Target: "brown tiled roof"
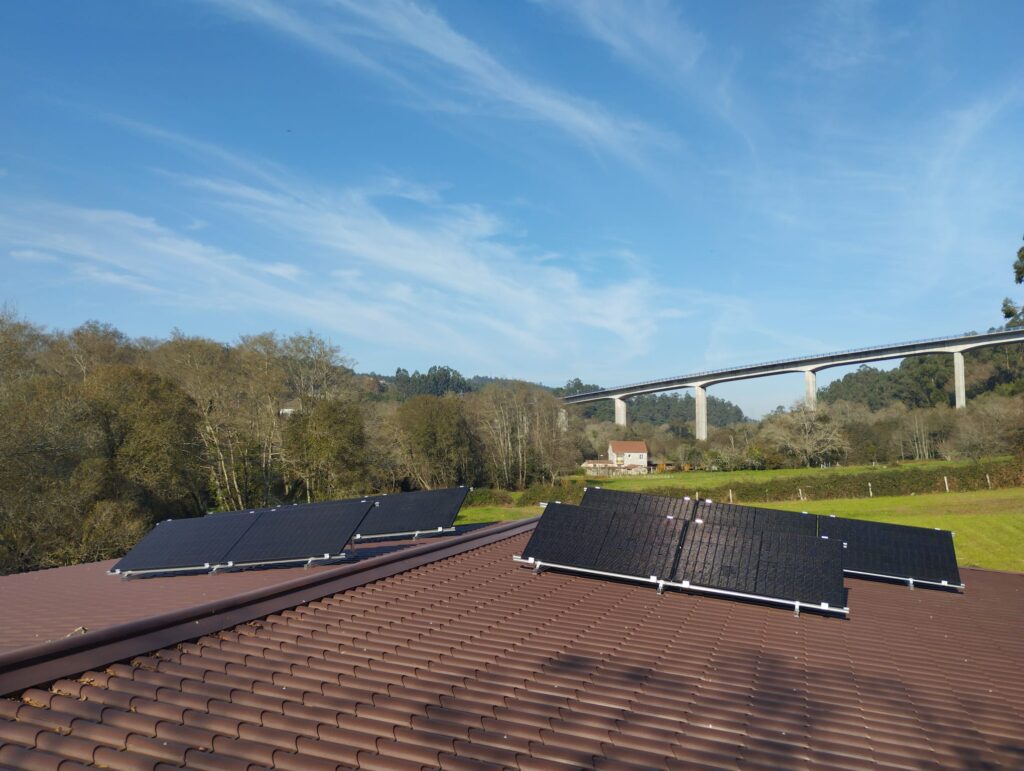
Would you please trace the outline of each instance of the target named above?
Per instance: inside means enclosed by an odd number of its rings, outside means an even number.
[[[323,566],[228,573],[125,580],[107,575],[106,571],[118,560],[103,561],[0,577],[0,652],[57,640],[86,631],[91,632],[154,615],[230,597],[245,592],[329,569]]]
[[[1024,576],[965,569],[965,595],[848,579],[852,615],[848,621],[723,600],[551,572],[536,575],[510,559],[524,547],[528,534],[520,534],[315,600],[184,643],[0,700],[0,766],[70,768],[72,762],[123,768],[427,768],[862,768],[873,765],[912,768],[1020,767],[1024,759],[1024,639],[1018,624],[1024,613]]]
[[[628,453],[647,453],[648,449],[645,441],[634,441],[614,440],[610,442],[611,449],[615,454]]]

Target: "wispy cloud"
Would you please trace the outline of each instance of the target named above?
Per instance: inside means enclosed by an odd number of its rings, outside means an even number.
[[[9,251],[9,256],[15,260],[23,262],[34,263],[51,263],[58,262],[58,258],[49,253],[33,249],[14,249]]]
[[[733,73],[741,58],[738,49],[720,50],[712,57],[709,39],[685,19],[679,6],[667,0],[534,0],[538,5],[566,17],[584,34],[604,45],[619,59],[645,77],[651,79],[682,98],[699,113],[703,112],[726,126],[742,140],[753,158],[757,155],[755,136],[758,118],[734,83]]]
[[[589,35],[609,46],[618,56],[635,67],[666,81],[678,80],[692,69],[705,50],[706,41],[703,35],[693,30],[683,18],[677,6],[665,0],[592,0],[585,2],[570,0],[536,0],[540,4],[563,12],[578,22]]]
[[[591,151],[611,155],[637,165],[645,165],[648,153],[654,148],[672,147],[678,142],[673,135],[632,118],[619,115],[592,101],[540,83],[507,66],[482,46],[454,29],[437,11],[407,0],[384,0],[372,3],[335,0],[323,6],[290,6],[270,0],[208,0],[240,18],[258,22],[309,47],[348,64],[358,66],[398,84],[428,107],[447,109],[453,99],[464,109],[503,108],[516,118],[538,121],[555,128]]]
[[[638,266],[617,265],[618,276],[598,282],[546,259],[547,253],[511,245],[510,236],[521,242],[521,234],[483,206],[447,201],[439,192],[393,178],[364,187],[331,191],[290,182],[287,191],[225,177],[175,176],[177,181],[232,223],[244,223],[269,259],[256,259],[199,238],[185,226],[177,230],[138,213],[8,199],[0,201],[0,246],[20,256],[46,255],[69,264],[75,278],[138,293],[179,313],[209,309],[232,315],[258,310],[378,344],[418,348],[441,360],[459,359],[493,371],[507,371],[510,359],[525,371],[564,365],[567,350],[584,349],[587,343],[615,341],[626,360],[645,354],[664,319],[675,317],[677,304],[701,300],[694,292],[669,298]],[[303,254],[302,268],[282,257],[297,250]],[[389,204],[401,198],[400,216]]]

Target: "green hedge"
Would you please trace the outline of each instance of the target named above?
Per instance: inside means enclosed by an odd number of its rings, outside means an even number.
[[[558,501],[575,504],[579,503],[583,495],[585,484],[580,480],[564,480],[556,484],[534,484],[525,489],[519,496],[516,503],[517,506],[533,506],[543,502]]]
[[[505,490],[492,488],[474,488],[468,495],[464,505],[468,507],[475,506],[505,506],[512,505],[514,501],[512,494]]]
[[[1024,462],[1019,458],[1006,461],[984,462],[975,465],[933,469],[901,469],[897,472],[871,471],[846,475],[830,474],[824,471],[797,477],[780,478],[758,482],[744,481],[718,486],[693,489],[677,485],[647,488],[644,493],[676,497],[690,496],[727,502],[731,488],[734,501],[751,503],[790,500],[798,500],[801,492],[805,499],[828,499],[869,497],[869,485],[873,496],[890,496],[942,492],[946,490],[944,476],[948,479],[949,491],[967,491],[988,489],[990,479],[992,488],[1024,486]]]

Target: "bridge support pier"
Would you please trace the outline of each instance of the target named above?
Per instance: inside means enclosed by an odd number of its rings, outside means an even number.
[[[628,420],[627,405],[625,400],[615,396],[613,399],[615,410],[615,424],[619,426],[628,426]]]
[[[816,371],[811,370],[804,370],[805,380],[805,401],[806,405],[809,410],[816,410],[817,400]]]
[[[699,441],[706,441],[708,437],[707,414],[707,401],[706,386],[702,385],[694,385],[696,414],[695,415],[695,427],[696,439]]]
[[[960,410],[966,407],[965,368],[964,354],[960,351],[953,352],[954,362],[955,407]]]

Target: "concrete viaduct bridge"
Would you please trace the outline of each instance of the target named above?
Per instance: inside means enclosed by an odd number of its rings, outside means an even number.
[[[579,404],[605,399],[615,400],[615,424],[627,425],[627,399],[633,396],[690,388],[694,388],[696,407],[696,436],[698,440],[707,440],[707,388],[718,383],[789,373],[803,372],[805,376],[806,402],[813,410],[816,406],[816,372],[827,368],[928,354],[952,353],[954,361],[955,401],[957,409],[966,405],[964,362],[963,351],[1008,343],[1024,343],[1024,328],[1021,328],[865,348],[702,372],[587,392],[563,397],[566,404]]]

